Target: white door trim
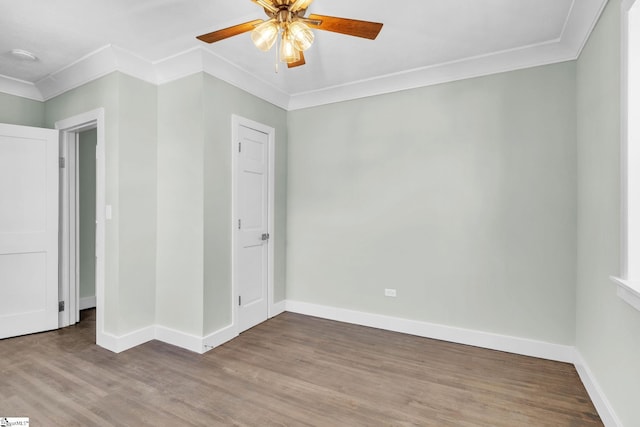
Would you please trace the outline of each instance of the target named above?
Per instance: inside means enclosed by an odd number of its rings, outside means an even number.
[[[64,168],[61,169],[60,194],[59,264],[60,268],[59,275],[59,294],[60,300],[65,302],[65,310],[59,313],[59,327],[65,327],[79,322],[76,309],[78,294],[78,255],[77,251],[78,231],[78,196],[77,192],[78,178],[77,164],[78,132],[60,132],[60,156],[65,162]]]
[[[105,273],[106,197],[105,120],[104,107],[84,113],[56,122],[54,127],[61,132],[61,139],[67,141],[71,138],[75,138],[75,134],[82,131],[96,128],[97,136],[96,159],[96,344],[105,347],[109,341],[104,329],[105,297]],[[72,308],[70,303],[67,312],[73,310],[77,311],[79,302],[76,297]],[[66,293],[77,292],[67,288]]]
[[[237,278],[235,272],[236,267],[237,229],[238,220],[237,207],[237,187],[238,157],[239,126],[245,126],[259,131],[268,134],[268,232],[270,236],[267,244],[268,262],[267,292],[268,306],[268,319],[280,313],[274,309],[274,254],[275,230],[274,226],[275,200],[275,129],[263,124],[234,114],[231,121],[232,131],[231,145],[232,163],[231,171],[232,175],[232,218],[231,225],[232,244],[231,248],[232,258],[231,270],[232,274],[232,315],[234,328],[238,334],[238,293]]]

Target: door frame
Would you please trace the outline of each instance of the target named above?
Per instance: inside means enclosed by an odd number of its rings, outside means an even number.
[[[270,237],[267,243],[267,254],[268,258],[267,267],[267,295],[268,307],[267,318],[271,318],[276,314],[274,308],[274,280],[275,226],[275,140],[275,129],[264,124],[233,114],[231,118],[232,133],[231,144],[232,166],[231,170],[232,178],[232,190],[231,241],[231,261],[232,295],[231,303],[232,309],[233,326],[237,335],[239,331],[238,312],[238,298],[239,294],[236,271],[237,230],[238,218],[237,200],[238,180],[238,162],[239,126],[245,126],[267,134],[268,138],[268,214],[268,231]]]
[[[79,295],[78,287],[79,265],[78,261],[79,255],[77,250],[78,242],[78,184],[77,155],[79,136],[79,132],[59,132],[59,157],[64,160],[65,166],[60,168],[59,203],[59,301],[65,301],[65,310],[59,312],[59,327],[64,327],[75,324],[79,321],[76,308]]]
[[[104,347],[106,338],[104,330],[105,272],[106,214],[107,209],[106,202],[105,117],[104,108],[99,108],[63,120],[57,121],[54,128],[60,131],[60,141],[68,158],[71,154],[74,158],[66,162],[73,162],[75,167],[75,149],[70,154],[68,150],[70,145],[75,145],[79,133],[87,130],[96,129],[97,136],[96,157],[96,256],[96,344]],[[75,314],[79,310],[78,281],[70,281],[67,276],[67,281],[62,283],[62,300],[67,302],[65,309],[62,314],[60,327],[67,326],[75,319]],[[68,229],[63,234],[62,230],[60,236],[62,242],[61,265],[75,264],[75,252],[70,250],[70,239],[78,239],[75,230]],[[62,202],[66,207],[70,206],[69,182],[69,167],[63,175],[63,185]],[[62,209],[63,215],[69,216],[68,208]],[[62,219],[63,224],[69,224],[69,217]],[[74,200],[71,204],[76,208],[76,204]],[[73,198],[77,196],[74,191]]]

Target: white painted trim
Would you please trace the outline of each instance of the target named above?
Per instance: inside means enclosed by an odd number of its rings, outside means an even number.
[[[626,302],[638,310],[640,310],[640,282],[634,282],[617,277],[611,276],[610,278],[617,286],[617,295]]]
[[[59,169],[59,229],[58,233],[59,253],[58,267],[59,291],[59,300],[65,302],[66,306],[64,311],[58,313],[59,325],[60,328],[69,326],[71,323],[69,313],[74,310],[70,300],[71,290],[71,271],[70,264],[71,236],[70,217],[72,216],[70,210],[70,194],[72,190],[75,193],[70,184],[70,167],[67,167]],[[59,132],[59,156],[69,163],[69,148],[75,146],[76,133]]]
[[[327,319],[440,340],[534,357],[574,364],[583,384],[604,424],[608,427],[623,427],[607,398],[580,352],[573,346],[561,345],[534,340],[436,324],[337,308],[289,300],[285,300],[286,311]]]
[[[156,325],[155,328],[155,334],[154,338],[163,342],[195,352],[201,354],[203,353],[203,338],[198,336],[179,331],[162,326]]]
[[[634,121],[629,119],[630,116],[635,116],[640,109],[640,79],[634,76],[638,73],[630,72],[630,68],[636,70],[640,65],[640,59],[630,60],[630,51],[636,51],[630,45],[632,36],[634,45],[640,44],[640,32],[638,32],[636,22],[630,24],[630,15],[633,9],[634,14],[640,14],[640,3],[635,0],[625,0],[621,2],[620,17],[621,31],[620,62],[621,75],[620,84],[620,120],[621,130],[620,153],[621,175],[620,179],[621,191],[621,199],[620,212],[621,217],[620,236],[620,277],[611,276],[612,281],[617,284],[617,295],[626,302],[636,309],[640,311],[640,263],[637,258],[640,253],[640,222],[638,218],[640,211],[640,198],[637,193],[640,186],[640,171],[637,166],[640,159],[640,126]],[[634,15],[633,19],[640,20],[640,15]],[[630,35],[633,28],[634,34]],[[630,80],[633,74],[634,80]],[[632,89],[634,93],[630,96]]]
[[[586,362],[578,350],[574,347],[521,338],[441,325],[330,307],[289,300],[274,303],[274,309],[286,311],[359,325],[474,346],[574,364],[580,378],[605,426],[610,427],[622,427],[622,424]],[[155,325],[132,332],[119,337],[109,334],[104,335],[104,346],[117,353],[121,352],[155,339],[201,354],[232,340],[238,336],[234,325],[227,326],[204,337],[200,337],[161,326]]]
[[[269,317],[272,318],[277,316],[285,312],[286,310],[286,300],[283,300],[273,304],[271,308],[270,314]]]
[[[107,333],[103,335],[102,346],[117,354],[155,339],[156,340],[200,354],[204,353],[229,341],[238,336],[233,325],[230,325],[203,337],[176,330],[159,325],[153,325],[119,336]]]
[[[228,326],[208,335],[203,338],[203,351],[205,352],[224,344],[229,341],[230,341],[238,336],[235,325],[230,325]]]
[[[501,351],[563,362],[572,363],[574,359],[574,347],[529,339],[443,325],[344,309],[296,301],[286,300],[286,311],[333,320],[429,338]]]
[[[126,334],[121,336],[117,336],[107,333],[103,334],[101,346],[115,353],[119,353],[153,340],[155,336],[155,326],[149,326]]]
[[[622,425],[614,410],[586,362],[578,350],[576,349],[574,357],[574,365],[586,390],[590,397],[601,419],[606,427],[622,427]]]
[[[113,53],[116,63],[115,67],[118,71],[152,84],[158,84],[157,70],[154,64],[139,56],[118,46],[110,45],[111,49]]]
[[[533,45],[432,66],[321,89],[313,91],[289,94],[228,61],[205,48],[199,46],[158,61],[151,62],[117,46],[107,45],[74,62],[33,84],[0,76],[0,90],[15,95],[37,100],[47,100],[112,72],[118,71],[157,85],[162,84],[201,72],[209,74],[286,110],[293,110],[432,85],[486,75],[572,60],[578,57],[608,0],[574,0],[561,35],[556,39]]]
[[[203,60],[203,71],[240,89],[286,110],[290,101],[290,96],[286,93],[267,82],[207,50],[202,50]]]
[[[96,344],[112,351],[117,351],[117,341],[112,340],[113,336],[106,333],[104,327],[104,308],[106,280],[105,265],[106,243],[106,164],[105,113],[104,108],[100,108],[84,113],[56,122],[55,126],[62,134],[82,131],[96,127],[97,138],[96,155]]]
[[[231,244],[232,260],[231,264],[232,270],[232,298],[231,302],[233,325],[238,334],[238,311],[236,301],[238,301],[238,292],[235,273],[236,267],[237,227],[237,194],[238,152],[236,148],[239,140],[238,131],[240,125],[245,126],[267,134],[268,138],[268,153],[269,159],[268,170],[268,232],[271,236],[267,244],[268,258],[267,297],[268,301],[267,318],[275,316],[274,303],[274,288],[275,266],[274,258],[275,254],[275,144],[275,132],[274,128],[258,122],[233,114],[231,118],[231,171],[232,177],[231,200],[232,204],[231,227],[232,240]]]
[[[71,90],[118,70],[113,49],[109,45],[101,48],[89,54],[36,82],[35,84],[42,95],[43,100],[48,100],[65,92]]]
[[[88,309],[97,307],[96,306],[96,299],[97,298],[95,296],[87,297],[80,298],[79,303],[79,309],[82,310]]]
[[[157,84],[160,85],[175,81],[203,71],[203,59],[202,48],[196,47],[153,63],[157,76]]]
[[[0,92],[12,95],[37,101],[45,101],[41,93],[34,83],[12,78],[4,75],[0,75]]]
[[[561,36],[558,41],[566,46],[571,51],[575,52],[575,60],[579,57],[599,19],[607,4],[608,0],[574,0],[563,31]]]

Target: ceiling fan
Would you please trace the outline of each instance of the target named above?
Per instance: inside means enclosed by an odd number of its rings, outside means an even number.
[[[250,0],[263,7],[269,19],[251,21],[209,33],[198,36],[197,39],[208,43],[212,43],[250,31],[252,40],[258,49],[268,52],[280,37],[279,61],[287,63],[288,69],[306,64],[303,52],[311,46],[314,40],[314,35],[311,29],[324,30],[374,40],[384,24],[379,23],[312,14],[305,18],[306,10],[314,0]]]

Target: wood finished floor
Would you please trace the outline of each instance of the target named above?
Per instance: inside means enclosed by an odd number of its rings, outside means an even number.
[[[4,340],[0,340],[0,416],[28,416],[32,426],[172,426],[180,425],[301,426],[594,426],[602,424],[572,365],[454,344],[287,313],[270,320],[242,334],[238,338],[203,355],[154,341],[119,354],[114,354],[95,345],[95,312],[91,310],[82,313],[83,320],[77,325],[57,331]]]

